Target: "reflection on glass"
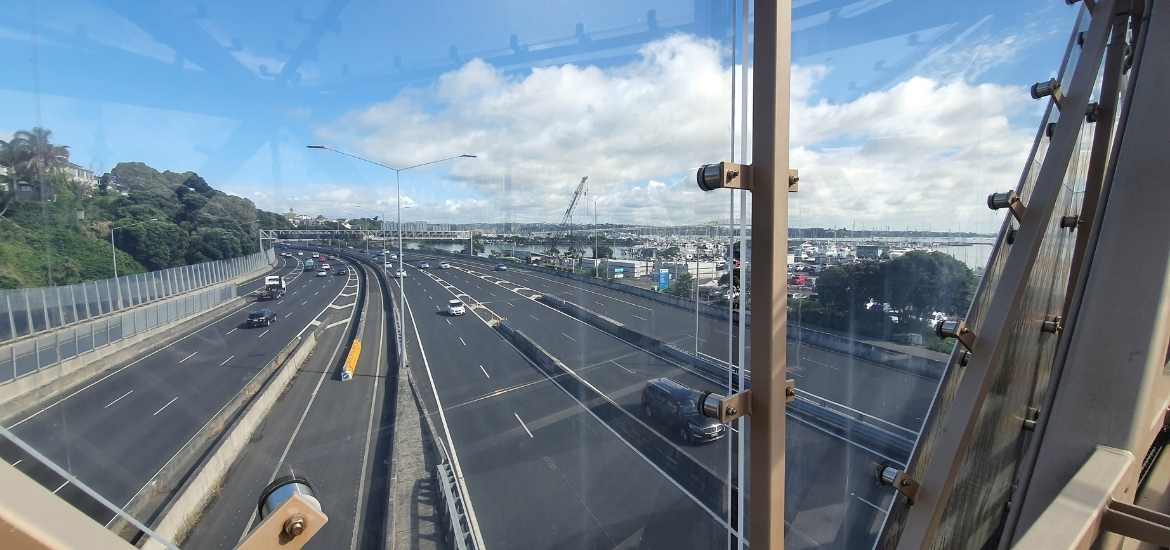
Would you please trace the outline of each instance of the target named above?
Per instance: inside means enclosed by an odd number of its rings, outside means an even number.
[[[126,540],[150,535],[196,548],[231,548],[256,525],[255,502],[264,486],[281,475],[305,476],[330,520],[311,542],[321,549],[458,538],[486,547],[743,548],[749,520],[746,423],[719,424],[697,414],[699,398],[750,387],[750,193],[701,193],[692,179],[698,165],[721,160],[750,163],[751,2],[608,2],[575,6],[462,1],[435,6],[371,2],[175,2],[165,8],[73,0],[46,6],[14,6],[0,24],[8,64],[0,108],[0,318],[0,457]],[[985,211],[983,196],[1014,185],[1039,115],[1024,88],[1056,60],[1073,12],[1052,6],[1028,12],[1009,2],[943,5],[825,1],[793,3],[791,158],[802,179],[790,212],[788,369],[799,389],[788,410],[787,537],[791,547],[870,547],[892,495],[874,480],[878,466],[906,465],[951,346],[932,337],[931,323],[963,314],[988,263],[999,215]],[[188,495],[203,503],[183,522],[159,513]]]

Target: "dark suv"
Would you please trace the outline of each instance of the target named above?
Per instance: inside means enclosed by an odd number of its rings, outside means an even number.
[[[727,435],[727,427],[715,420],[701,415],[699,411],[699,401],[703,393],[667,378],[656,378],[648,381],[641,398],[644,416],[665,426],[684,443],[698,443],[712,441],[722,438]]]
[[[270,309],[264,308],[250,313],[247,320],[247,325],[250,327],[269,326],[275,323],[277,319],[276,313]]]

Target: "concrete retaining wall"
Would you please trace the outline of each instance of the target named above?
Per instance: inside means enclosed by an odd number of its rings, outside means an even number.
[[[153,530],[165,539],[172,541],[181,540],[198,519],[207,503],[220,486],[227,473],[285,389],[315,348],[319,329],[313,329],[281,350],[273,361],[264,367],[243,390],[210,421],[164,468],[156,478],[156,495],[141,494],[126,508],[133,516],[154,506],[171,491],[167,489],[182,483],[182,489],[154,518],[160,518]],[[192,467],[208,444],[218,438],[218,442],[201,463],[197,471],[192,474]],[[142,548],[165,548],[158,540],[149,539]]]

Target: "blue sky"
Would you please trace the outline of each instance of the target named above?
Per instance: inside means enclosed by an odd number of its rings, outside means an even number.
[[[399,2],[326,0],[159,2],[60,0],[11,6],[0,18],[0,47],[7,53],[0,93],[0,133],[37,125],[50,127],[79,163],[103,172],[119,161],[143,161],[159,169],[196,170],[215,186],[251,198],[262,208],[332,214],[378,213],[393,205],[392,173],[302,147],[325,141],[399,166],[459,153],[477,153],[482,158],[403,174],[408,218],[435,221],[555,221],[581,175],[589,175],[600,220],[626,223],[688,223],[727,218],[726,201],[696,194],[688,178],[694,166],[731,155],[733,81],[739,63],[739,3],[715,1],[483,1]],[[809,191],[793,201],[793,224],[993,229],[998,218],[977,208],[986,188],[1014,185],[1042,106],[1027,99],[1023,87],[1054,72],[1077,10],[1058,0],[1035,2],[925,2],[906,0],[794,0],[794,160]],[[931,196],[940,181],[963,198]]]

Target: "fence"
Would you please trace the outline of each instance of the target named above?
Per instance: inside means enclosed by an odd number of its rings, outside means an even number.
[[[205,311],[234,298],[237,294],[234,286],[214,286],[273,264],[276,259],[271,249],[251,255],[66,286],[0,290],[0,365],[0,383],[4,383],[87,352],[152,329]]]

